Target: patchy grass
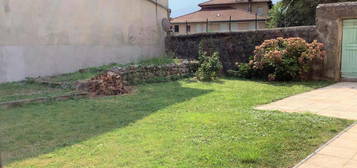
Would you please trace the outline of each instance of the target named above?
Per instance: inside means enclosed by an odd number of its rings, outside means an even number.
[[[108,65],[107,65],[96,67],[87,68],[73,73],[69,73],[61,75],[49,77],[43,78],[47,81],[54,82],[74,82],[80,80],[84,80],[89,79],[93,77],[111,69],[115,67],[121,67],[125,65],[115,64],[110,64]]]
[[[24,99],[29,99],[43,97],[48,97],[59,96],[76,92],[70,89],[55,88],[32,82],[29,79],[28,81],[16,82],[10,83],[0,84],[0,103],[4,102],[13,101]],[[167,57],[160,57],[156,58],[140,61],[142,62],[136,63],[123,65],[117,64],[112,64],[84,69],[80,71],[61,75],[43,78],[47,81],[52,82],[64,82],[71,83],[75,82],[79,80],[84,80],[89,79],[95,76],[113,68],[114,67],[124,67],[132,65],[160,65],[174,63],[179,63],[181,60],[174,59]]]
[[[216,82],[208,83],[203,83],[187,80],[175,82],[142,85],[138,87],[136,92],[130,95],[66,101],[46,104],[35,104],[13,109],[0,111],[0,148],[6,168],[35,168],[90,167],[97,168],[120,167],[213,167],[251,168],[260,167],[291,167],[321,145],[353,122],[349,121],[324,117],[308,114],[295,114],[253,110],[254,106],[327,85],[323,82],[293,83],[271,83],[225,79]]]
[[[109,70],[115,67],[124,67],[132,65],[161,65],[174,63],[178,63],[181,62],[177,59],[175,59],[168,57],[157,57],[159,58],[154,58],[141,61],[137,63],[125,64],[126,65],[116,64],[112,64],[96,67],[95,67],[84,69],[80,71],[57,76],[50,77],[46,79],[46,80],[54,82],[72,82],[80,80],[84,80],[89,79],[99,74]]]
[[[176,59],[168,58],[170,57],[157,57],[159,58],[147,59],[149,60],[144,60],[138,63],[138,65],[163,65],[167,64],[180,63],[180,60]]]
[[[0,103],[5,102],[18,100],[22,99],[26,99],[43,97],[47,97],[58,96],[71,93],[72,91],[70,90],[55,88],[48,87],[40,84],[25,82],[13,82],[15,83],[10,83],[0,84]]]

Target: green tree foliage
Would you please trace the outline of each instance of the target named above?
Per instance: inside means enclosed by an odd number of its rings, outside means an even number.
[[[282,2],[278,2],[278,3],[274,5],[272,9],[270,10],[269,15],[270,19],[268,23],[268,24],[270,28],[279,27],[284,27],[284,25],[282,21],[284,21],[284,7]]]
[[[315,25],[316,11],[316,7],[320,4],[329,3],[346,2],[350,2],[357,1],[357,0],[282,0],[281,2],[276,4],[271,11],[270,14],[271,19],[269,25],[272,27],[283,27],[298,26],[311,25]]]

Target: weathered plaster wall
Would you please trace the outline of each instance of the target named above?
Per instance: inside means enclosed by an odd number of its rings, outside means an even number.
[[[75,71],[82,68],[93,66],[97,66],[110,63],[126,63],[145,58],[159,56],[164,52],[164,40],[166,35],[161,26],[161,19],[167,18],[168,14],[167,10],[149,0],[0,0],[0,82],[16,81],[25,79],[27,77],[45,76],[71,72]],[[161,6],[167,6],[169,0],[160,0]]]
[[[348,2],[344,3],[323,4],[318,6],[317,9],[317,32],[319,36],[319,40],[323,42],[326,46],[327,51],[324,66],[324,72],[326,77],[337,81],[341,80],[341,54],[343,25],[342,24],[344,19],[349,19],[353,18],[357,19],[357,2]]]

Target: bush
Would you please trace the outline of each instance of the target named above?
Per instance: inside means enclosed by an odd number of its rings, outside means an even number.
[[[300,38],[278,38],[276,39],[268,40],[264,41],[262,45],[256,47],[256,49],[254,52],[254,58],[250,60],[249,64],[240,64],[238,70],[237,74],[243,74],[243,77],[252,78],[261,78],[266,79],[270,81],[280,81],[303,80],[307,80],[307,75],[312,69],[313,63],[319,62],[321,63],[324,57],[323,44],[316,41],[308,43],[304,40]]]
[[[223,67],[222,63],[220,61],[220,56],[219,52],[215,51],[212,51],[212,48],[206,46],[209,46],[209,41],[202,40],[200,43],[199,54],[199,67],[196,73],[196,76],[198,80],[205,81],[215,80],[220,72],[221,70],[222,72]]]
[[[237,77],[242,78],[251,78],[252,70],[249,64],[248,63],[244,63],[240,64],[237,63],[236,65],[239,70],[238,71],[232,70],[228,70],[228,75]]]

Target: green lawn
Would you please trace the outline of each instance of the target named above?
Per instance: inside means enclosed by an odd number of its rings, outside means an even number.
[[[34,98],[47,97],[58,96],[68,94],[73,92],[72,90],[66,89],[54,88],[39,84],[26,82],[15,82],[11,83],[8,83],[0,84],[0,103],[5,102],[18,100],[25,99],[30,99]]]
[[[279,167],[284,168],[293,166],[312,152],[321,145],[353,122],[344,120],[328,118],[309,114],[294,114],[253,110],[254,106],[320,87],[328,84],[323,82],[297,83],[269,83],[228,79],[222,79],[212,83],[204,83],[187,80],[175,82],[142,85],[138,86],[136,91],[130,95],[89,99],[73,100],[43,104],[34,104],[12,109],[0,111],[0,135],[2,156],[6,168],[67,168],[71,167],[80,168],[116,168],[120,167],[137,168],[177,167],[181,168],[204,167],[221,168]]]

